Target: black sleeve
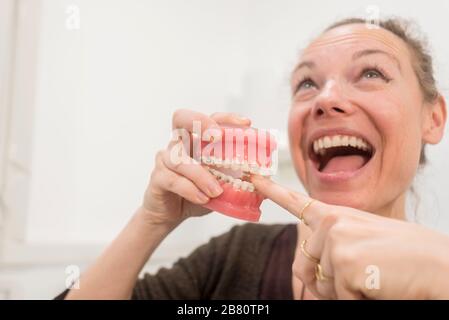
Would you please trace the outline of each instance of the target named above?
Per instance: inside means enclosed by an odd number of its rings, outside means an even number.
[[[140,279],[137,282],[133,292],[132,299],[209,299],[222,275],[227,252],[229,251],[234,233],[238,227],[234,227],[228,232],[220,236],[212,238],[209,242],[195,249],[189,256],[177,260],[171,268],[161,268],[156,274],[152,275],[147,273]]]
[[[153,275],[146,274],[135,285],[132,299],[232,299],[238,300],[243,299],[250,300],[259,299],[260,284],[267,259],[271,251],[274,240],[286,225],[268,225],[248,223],[243,225],[235,226],[228,232],[220,236],[213,238],[206,244],[201,246],[192,252],[188,257],[180,259],[169,269],[163,268]]]
[[[257,299],[259,295],[259,287],[262,274],[274,239],[284,226],[270,226],[250,223],[233,227],[230,231],[217,237],[212,238],[209,242],[197,248],[189,255],[176,261],[171,268],[162,268],[155,274],[144,274],[142,278],[138,279],[132,293],[132,299],[138,300],[177,299],[195,300],[200,299]],[[55,298],[64,299],[68,292],[68,289]]]
[[[235,226],[232,230],[220,236],[211,239],[208,243],[201,246],[194,250],[189,256],[180,259],[170,268],[161,268],[155,275],[144,274],[143,278],[137,280],[132,295],[132,299],[136,300],[167,299],[200,299],[206,297],[211,288],[206,284],[213,282],[212,278],[218,278],[222,270],[220,267],[224,256],[223,252],[229,244],[233,234],[236,230]],[[64,300],[69,291],[68,289],[57,296],[54,300]]]
[[[56,300],[64,300],[67,295],[69,291],[69,289],[66,289],[53,299]]]

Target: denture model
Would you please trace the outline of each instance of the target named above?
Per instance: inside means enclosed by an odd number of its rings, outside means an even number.
[[[259,175],[268,176],[273,174],[273,166],[272,155],[276,147],[275,137],[267,131],[253,128],[244,128],[222,127],[221,139],[214,142],[202,143],[201,157],[201,161],[216,178],[219,182],[224,191],[220,196],[213,198],[204,206],[207,208],[235,218],[253,222],[257,222],[261,214],[260,206],[265,197],[261,196],[250,181],[250,175]]]

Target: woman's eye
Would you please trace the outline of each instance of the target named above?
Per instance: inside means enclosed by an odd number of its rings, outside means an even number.
[[[381,77],[380,73],[374,70],[369,70],[364,73],[364,76],[367,78],[377,78]]]
[[[303,80],[298,84],[296,92],[302,89],[309,89],[313,87],[315,87],[315,83],[309,78]]]
[[[379,78],[385,80],[387,83],[390,79],[385,76],[382,72],[374,68],[375,69],[371,68],[370,69],[366,69],[362,71],[362,77],[369,79],[375,79]]]

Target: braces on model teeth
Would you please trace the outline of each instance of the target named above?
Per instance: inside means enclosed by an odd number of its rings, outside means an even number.
[[[250,163],[246,161],[242,161],[238,159],[226,159],[222,160],[221,158],[217,158],[212,156],[213,157],[202,157],[201,162],[207,165],[212,165],[218,168],[230,169],[234,171],[241,171],[245,174],[254,174],[261,175],[265,176],[272,175],[272,169],[268,167],[259,166],[258,164],[254,163]]]
[[[226,183],[232,184],[233,188],[237,189],[241,189],[243,191],[254,192],[255,188],[253,184],[249,182],[227,175],[217,170],[210,168],[207,169],[220,181],[222,181]]]
[[[372,152],[372,147],[366,141],[360,138],[354,136],[340,135],[333,136],[325,136],[315,140],[313,143],[313,150],[315,154],[322,155],[326,154],[326,149],[336,147],[344,146],[348,146],[363,150],[363,151]]]
[[[218,142],[213,139],[206,139],[201,142],[201,149],[194,151],[194,159],[218,181],[224,191],[216,197],[212,197],[203,206],[209,210],[218,212],[228,216],[247,221],[254,222],[259,221],[262,212],[260,207],[265,198],[255,187],[250,179],[252,175],[265,175],[270,176],[275,174],[277,167],[277,143],[274,135],[268,131],[254,128],[230,127],[221,127],[222,135]]]

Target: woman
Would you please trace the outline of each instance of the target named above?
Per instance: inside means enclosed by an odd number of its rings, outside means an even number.
[[[449,265],[446,252],[449,247],[449,237],[405,221],[405,196],[420,165],[424,163],[424,145],[437,143],[442,139],[446,117],[445,99],[436,90],[431,59],[419,41],[408,35],[398,20],[385,20],[376,28],[360,19],[349,19],[337,23],[326,30],[305,49],[292,75],[292,105],[288,123],[292,159],[299,177],[309,194],[310,198],[286,189],[264,178],[253,176],[253,183],[258,191],[298,217],[303,223],[297,225],[271,226],[252,224],[237,227],[196,250],[187,258],[179,260],[171,269],[162,269],[156,274],[137,279],[140,270],[163,239],[186,218],[207,214],[201,205],[223,192],[220,185],[205,168],[197,164],[171,164],[169,154],[172,144],[165,150],[158,153],[154,170],[142,204],[126,227],[97,261],[80,279],[80,290],[70,290],[65,298],[127,299],[132,298],[234,299],[397,298],[449,298],[449,284],[445,272]],[[249,126],[251,121],[231,114],[218,113],[211,116],[180,109],[173,115],[173,127],[190,129],[194,120],[201,121],[203,128],[221,125]],[[348,139],[363,139],[363,152],[345,153],[338,146],[348,146]]]

